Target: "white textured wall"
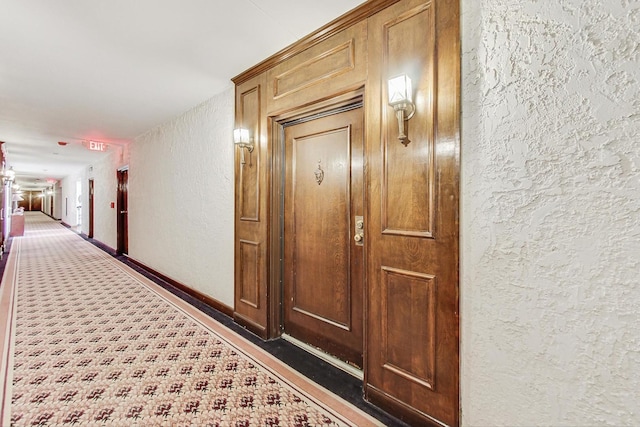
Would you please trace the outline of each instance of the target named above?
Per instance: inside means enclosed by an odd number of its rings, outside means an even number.
[[[77,225],[77,207],[78,205],[77,188],[76,184],[82,175],[69,175],[60,181],[61,191],[61,220],[68,225],[73,227]],[[67,209],[65,209],[65,199],[67,204]]]
[[[462,405],[463,425],[555,426],[640,425],[640,27],[640,3],[636,0],[564,0],[560,1],[484,0],[462,0],[463,64],[461,275]]]
[[[94,178],[94,238],[113,249],[117,248],[117,171],[119,167],[126,166],[129,161],[124,154],[128,152],[121,147],[113,146],[109,147],[103,158],[93,164],[86,170],[82,185],[83,210],[82,215],[82,232],[88,235],[89,223],[88,180]],[[115,207],[111,208],[112,201]]]
[[[233,301],[234,165],[234,156],[232,136],[234,104],[234,90],[230,88],[181,116],[138,137],[132,145],[129,178],[129,255],[148,266],[233,308]]]

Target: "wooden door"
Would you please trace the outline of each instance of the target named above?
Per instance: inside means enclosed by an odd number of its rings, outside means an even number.
[[[121,254],[128,254],[128,170],[122,170],[118,172],[118,198],[117,243],[117,252]]]
[[[357,216],[363,216],[363,121],[362,108],[357,108],[285,127],[285,162],[284,243],[284,332],[357,366],[362,367],[363,339],[363,247],[355,239]]]
[[[41,211],[42,209],[42,197],[38,197],[41,195],[37,192],[32,192],[31,195],[31,205],[30,210],[33,211]]]
[[[89,178],[89,189],[88,193],[89,207],[89,222],[88,237],[93,239],[94,233],[94,180]]]

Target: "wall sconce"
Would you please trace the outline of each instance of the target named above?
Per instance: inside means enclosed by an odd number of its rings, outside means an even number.
[[[412,90],[411,79],[405,74],[387,80],[388,82],[388,89],[389,105],[393,107],[397,118],[399,130],[398,134],[398,138],[405,146],[408,142],[408,138],[404,131],[405,121],[406,121],[412,118],[415,112],[415,106],[412,100]]]
[[[236,146],[240,147],[241,151],[241,164],[245,164],[244,152],[243,150],[245,147],[250,154],[254,148],[248,129],[238,128],[233,130],[234,142]]]
[[[3,171],[2,178],[3,184],[5,184],[9,182],[13,182],[15,178],[15,172],[13,169],[13,167],[10,167],[9,170]]]

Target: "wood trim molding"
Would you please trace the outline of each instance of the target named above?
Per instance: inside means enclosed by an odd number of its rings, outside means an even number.
[[[346,13],[329,23],[278,52],[249,69],[231,79],[237,86],[273,67],[282,62],[346,29],[357,23],[367,19],[371,16],[401,0],[369,0],[360,6]]]
[[[127,257],[127,259],[134,264],[150,273],[174,287],[205,303],[205,304],[222,313],[230,317],[233,317],[233,309],[225,304],[188,286],[177,281],[155,270],[141,262],[132,258]]]

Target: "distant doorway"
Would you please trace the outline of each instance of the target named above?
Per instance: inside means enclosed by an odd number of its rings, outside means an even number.
[[[80,180],[79,179],[76,183],[76,199],[77,203],[76,204],[77,214],[76,223],[79,228],[82,224],[82,184]]]
[[[32,192],[29,194],[30,202],[30,206],[29,210],[32,211],[42,211],[42,194],[37,192]]]
[[[89,212],[89,220],[88,237],[93,239],[94,233],[94,179],[89,179],[88,203],[89,204],[88,208]]]
[[[120,254],[128,254],[128,169],[120,169],[117,173],[118,181],[117,210],[118,208],[117,223],[117,252]]]

